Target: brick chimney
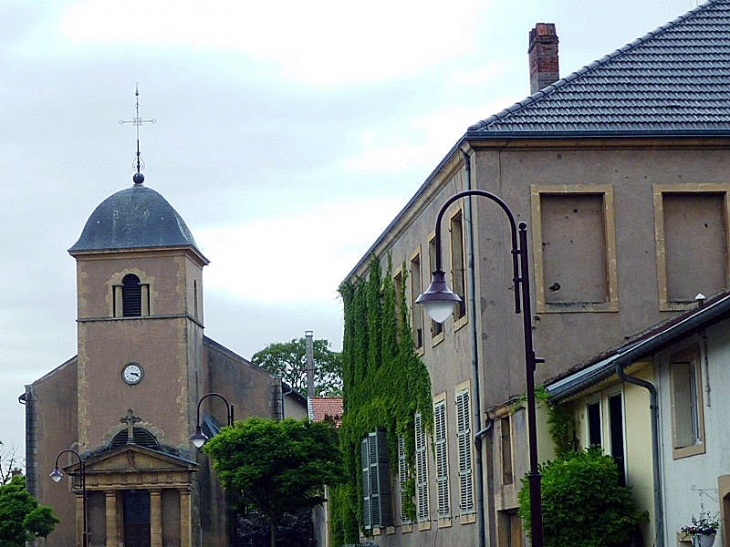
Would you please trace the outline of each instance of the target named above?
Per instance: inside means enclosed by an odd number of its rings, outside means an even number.
[[[531,95],[560,79],[559,72],[558,39],[555,24],[551,23],[538,23],[529,33],[529,45],[528,49],[530,72],[530,88]]]

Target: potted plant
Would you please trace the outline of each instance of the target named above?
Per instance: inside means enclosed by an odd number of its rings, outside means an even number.
[[[691,539],[693,547],[710,547],[713,545],[717,531],[719,527],[719,522],[717,514],[713,516],[704,511],[704,506],[698,517],[692,517],[692,524],[683,526],[680,531]]]

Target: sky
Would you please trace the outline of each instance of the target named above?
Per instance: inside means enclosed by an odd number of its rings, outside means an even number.
[[[447,0],[280,0],[276,2],[163,0],[3,0],[0,4],[0,97],[3,113],[0,149],[2,204],[0,299],[0,442],[24,452],[24,408],[16,401],[26,386],[76,354],[75,261],[65,252],[76,242],[89,215],[106,197],[131,185],[136,143],[135,128],[118,122],[134,118],[135,85],[139,86],[140,117],[157,122],[141,126],[140,140],[146,185],[160,192],[183,217],[209,261],[204,274],[206,335],[248,358],[270,343],[302,337],[307,329],[341,349],[342,307],[336,288],[469,126],[530,95],[526,37],[536,22],[555,22],[560,40],[560,75],[567,75],[697,6],[697,0]]]

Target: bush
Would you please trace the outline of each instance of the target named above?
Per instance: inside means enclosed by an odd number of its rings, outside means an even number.
[[[542,482],[541,490],[544,542],[545,547],[622,547],[628,544],[637,525],[648,518],[647,513],[639,511],[628,487],[619,484],[619,470],[611,457],[602,454],[600,448],[592,448],[584,451],[567,452],[562,457],[541,466]],[[529,489],[527,479],[523,478],[519,498],[519,515],[528,528],[530,520]]]

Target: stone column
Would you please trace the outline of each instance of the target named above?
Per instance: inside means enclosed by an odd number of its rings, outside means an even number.
[[[84,499],[81,493],[75,494],[75,501],[76,509],[75,513],[76,519],[77,541],[78,545],[83,545],[84,529],[83,509],[84,507]],[[88,521],[87,524],[88,527]]]
[[[187,547],[191,546],[192,537],[191,518],[191,495],[189,490],[185,489],[179,490],[180,508],[180,528],[181,547]]]
[[[117,491],[105,491],[105,512],[106,534],[106,547],[119,547],[120,543],[117,525]]]
[[[151,547],[162,547],[162,507],[161,500],[162,490],[149,490],[150,502],[150,521]]]

